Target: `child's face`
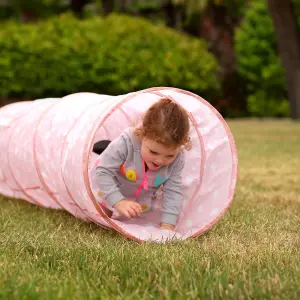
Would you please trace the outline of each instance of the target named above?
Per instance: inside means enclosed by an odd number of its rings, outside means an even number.
[[[150,170],[158,170],[161,166],[165,166],[171,164],[176,157],[180,150],[180,147],[172,148],[167,147],[152,140],[148,139],[143,139],[142,141],[141,152],[143,158],[145,162]]]

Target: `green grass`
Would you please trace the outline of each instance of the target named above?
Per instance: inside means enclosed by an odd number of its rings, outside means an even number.
[[[101,229],[95,225],[81,222],[64,212],[44,209],[29,204],[24,201],[1,199],[0,254],[0,299],[300,299],[300,124],[287,121],[258,121],[240,120],[229,122],[236,141],[239,157],[239,177],[235,198],[228,212],[211,230],[197,239],[164,245],[156,244],[138,244],[125,238],[114,232]]]

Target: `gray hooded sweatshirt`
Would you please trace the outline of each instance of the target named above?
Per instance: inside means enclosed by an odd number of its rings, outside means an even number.
[[[108,204],[108,208],[112,209],[115,204],[121,200],[125,199],[134,200],[142,205],[143,211],[148,211],[151,207],[151,198],[162,184],[163,194],[161,216],[161,222],[176,225],[177,219],[181,208],[183,197],[182,173],[185,163],[184,153],[180,152],[171,164],[167,166],[163,166],[157,170],[152,170],[145,171],[145,164],[141,155],[141,141],[135,134],[133,128],[128,128],[116,139],[110,143],[106,150],[102,153],[96,170],[97,184],[102,193],[103,200]]]

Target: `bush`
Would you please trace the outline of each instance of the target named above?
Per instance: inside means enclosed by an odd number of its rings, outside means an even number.
[[[247,102],[249,111],[252,115],[257,116],[265,115],[266,116],[288,116],[289,112],[289,108],[287,100],[287,93],[285,77],[280,58],[277,52],[277,45],[272,20],[268,12],[265,0],[254,0],[251,7],[247,12],[242,26],[237,30],[235,38],[235,43],[237,55],[237,63],[238,71],[247,84],[248,95]]]
[[[173,86],[192,91],[208,98],[218,92],[219,88],[216,73],[218,66],[214,57],[208,53],[206,44],[200,40],[183,35],[159,25],[154,25],[142,19],[112,14],[105,19],[95,18],[84,20],[78,20],[70,15],[62,15],[37,24],[24,25],[10,24],[0,31],[0,95],[12,97],[28,97],[35,98],[59,96],[81,91],[85,91],[115,95],[156,86]]]
[[[287,100],[282,98],[281,102],[278,98],[270,98],[270,95],[267,95],[265,91],[259,91],[249,96],[248,95],[247,104],[249,112],[254,116],[261,117],[281,117],[288,116],[289,114],[289,104]]]

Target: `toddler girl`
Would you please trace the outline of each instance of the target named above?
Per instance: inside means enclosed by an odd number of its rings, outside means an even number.
[[[185,163],[183,148],[187,150],[191,148],[189,133],[190,128],[188,115],[185,110],[168,98],[164,98],[151,106],[146,112],[141,126],[137,128],[128,128],[116,139],[110,143],[101,155],[101,158],[96,168],[96,177],[101,196],[104,201],[101,205],[108,216],[111,217],[113,208],[117,210],[119,214],[130,218],[139,216],[142,212],[150,209],[152,197],[161,185],[163,194],[160,227],[162,229],[174,230],[181,207],[183,196],[182,178],[181,174]]]

